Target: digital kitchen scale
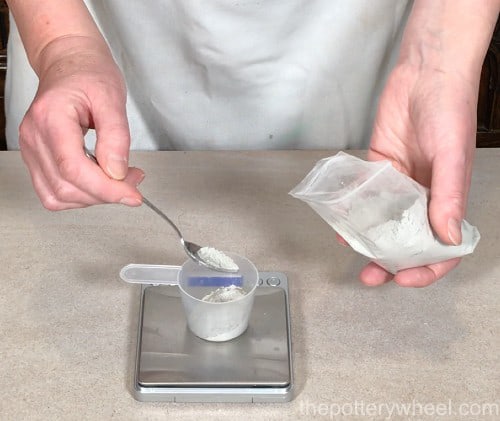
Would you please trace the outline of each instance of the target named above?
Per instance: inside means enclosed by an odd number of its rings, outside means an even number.
[[[195,336],[188,328],[177,285],[165,285],[165,279],[157,286],[154,281],[141,287],[139,324],[133,390],[134,397],[140,401],[201,402],[285,402],[291,400],[293,383],[288,286],[286,275],[279,272],[259,272],[260,277],[247,330],[240,337],[224,342],[209,342]],[[180,267],[169,266],[172,280],[176,280]]]

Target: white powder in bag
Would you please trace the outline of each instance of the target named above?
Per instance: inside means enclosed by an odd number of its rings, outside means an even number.
[[[346,235],[345,239],[354,249],[371,258],[391,273],[407,268],[431,264],[472,252],[479,239],[479,232],[464,220],[462,226],[463,243],[457,247],[443,244],[431,229],[427,209],[427,201],[420,197],[404,197],[386,192],[379,196],[375,195],[356,200],[347,215],[347,219],[357,232],[357,235]],[[378,220],[384,222],[373,223]]]
[[[410,207],[404,210],[399,218],[391,219],[381,224],[368,229],[366,236],[373,241],[375,241],[380,248],[393,250],[393,257],[397,257],[398,252],[406,254],[408,248],[415,249],[415,252],[422,250],[429,245],[428,237],[421,234],[428,234],[429,230],[426,215],[426,210],[421,201],[417,199]]]

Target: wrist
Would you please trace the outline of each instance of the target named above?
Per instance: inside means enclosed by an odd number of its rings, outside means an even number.
[[[62,74],[76,70],[85,70],[85,68],[91,69],[98,62],[110,62],[114,63],[110,50],[104,40],[88,36],[75,36],[70,35],[57,38],[46,44],[36,57],[33,58],[32,65],[35,71],[40,78],[57,65],[58,73]]]
[[[25,48],[27,56],[32,67],[39,76],[48,68],[63,57],[75,56],[82,51],[86,54],[110,54],[107,50],[107,45],[83,0],[8,0],[9,10],[14,19]]]
[[[437,2],[433,0],[416,0],[407,24],[400,49],[399,64],[403,64],[419,71],[427,71],[440,72],[446,74],[455,74],[465,80],[475,84],[478,83],[482,66],[498,15],[500,5],[498,0],[485,0],[484,9],[468,0],[441,1]]]

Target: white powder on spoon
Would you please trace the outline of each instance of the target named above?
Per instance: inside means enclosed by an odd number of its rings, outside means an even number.
[[[234,272],[238,271],[239,268],[232,258],[228,256],[224,253],[214,248],[210,247],[202,247],[197,253],[198,257],[205,262],[210,266],[219,269]]]

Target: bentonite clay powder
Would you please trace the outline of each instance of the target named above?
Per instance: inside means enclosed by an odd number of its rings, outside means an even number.
[[[201,301],[216,303],[221,303],[226,302],[233,301],[246,295],[246,291],[240,287],[235,285],[231,285],[226,287],[221,287],[213,291],[209,294],[203,297]]]
[[[219,269],[224,270],[237,272],[239,268],[232,258],[228,256],[224,253],[214,248],[210,247],[202,247],[197,253],[200,259],[212,266]]]

